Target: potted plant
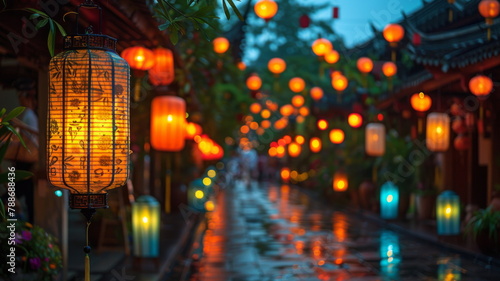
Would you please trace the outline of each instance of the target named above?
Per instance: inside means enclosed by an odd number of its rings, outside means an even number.
[[[492,255],[500,255],[500,239],[498,235],[500,231],[500,211],[494,211],[491,205],[488,208],[476,210],[470,219],[466,224],[465,229],[465,234],[473,239],[476,243],[480,251],[485,254]]]

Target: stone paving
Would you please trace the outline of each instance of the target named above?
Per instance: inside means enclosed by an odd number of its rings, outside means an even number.
[[[500,269],[470,260],[446,249],[439,248],[408,236],[383,228],[379,225],[348,213],[316,202],[300,191],[287,185],[260,185],[254,182],[248,186],[242,182],[237,182],[234,188],[219,194],[215,211],[207,215],[207,229],[199,242],[195,242],[195,259],[185,280],[200,281],[220,281],[313,280],[351,280],[355,281],[394,280],[472,280],[476,281],[489,280],[500,280]]]

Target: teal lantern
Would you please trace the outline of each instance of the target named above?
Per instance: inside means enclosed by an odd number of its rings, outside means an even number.
[[[208,199],[210,191],[210,187],[205,184],[206,182],[207,184],[209,177],[202,178],[196,179],[189,184],[188,189],[188,201],[189,207],[195,211],[201,212],[205,212],[205,204]]]
[[[390,181],[388,181],[382,185],[380,192],[380,212],[381,218],[386,219],[393,219],[397,218],[398,214],[399,195],[399,191],[397,186]]]
[[[438,235],[456,235],[460,233],[460,207],[459,196],[454,192],[450,190],[446,190],[439,195],[437,199],[437,204],[436,208],[437,230]]]
[[[153,197],[148,195],[144,195],[137,198],[137,199],[132,205],[132,226],[134,246],[134,257],[155,258],[159,257],[159,245],[160,223],[160,203]]]

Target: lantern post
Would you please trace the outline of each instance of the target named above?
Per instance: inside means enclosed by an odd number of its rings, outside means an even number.
[[[128,179],[129,153],[129,104],[130,88],[129,84],[130,68],[126,61],[116,53],[116,39],[101,34],[101,26],[102,12],[100,7],[88,0],[77,7],[77,22],[79,9],[84,8],[97,10],[99,14],[99,34],[93,34],[89,27],[83,35],[79,33],[77,24],[76,34],[64,36],[64,51],[51,58],[49,66],[49,86],[47,128],[47,178],[53,186],[70,190],[70,208],[80,209],[86,220],[86,240],[88,244],[88,232],[92,217],[97,208],[107,208],[107,190],[124,186]],[[85,255],[85,281],[90,281],[90,246],[86,245],[84,249]]]
[[[456,235],[460,233],[460,205],[459,196],[454,192],[450,190],[444,190],[437,198],[436,209],[437,231],[437,235]]]

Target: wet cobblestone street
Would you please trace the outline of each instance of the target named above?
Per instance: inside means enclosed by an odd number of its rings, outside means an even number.
[[[245,280],[432,280],[500,280],[500,269],[465,257],[444,248],[440,248],[410,236],[395,232],[357,215],[315,202],[307,195],[288,185],[262,184],[252,183],[249,187],[238,181],[233,188],[219,194],[215,211],[207,214],[206,231],[194,244],[193,261],[185,278],[192,281]]]

